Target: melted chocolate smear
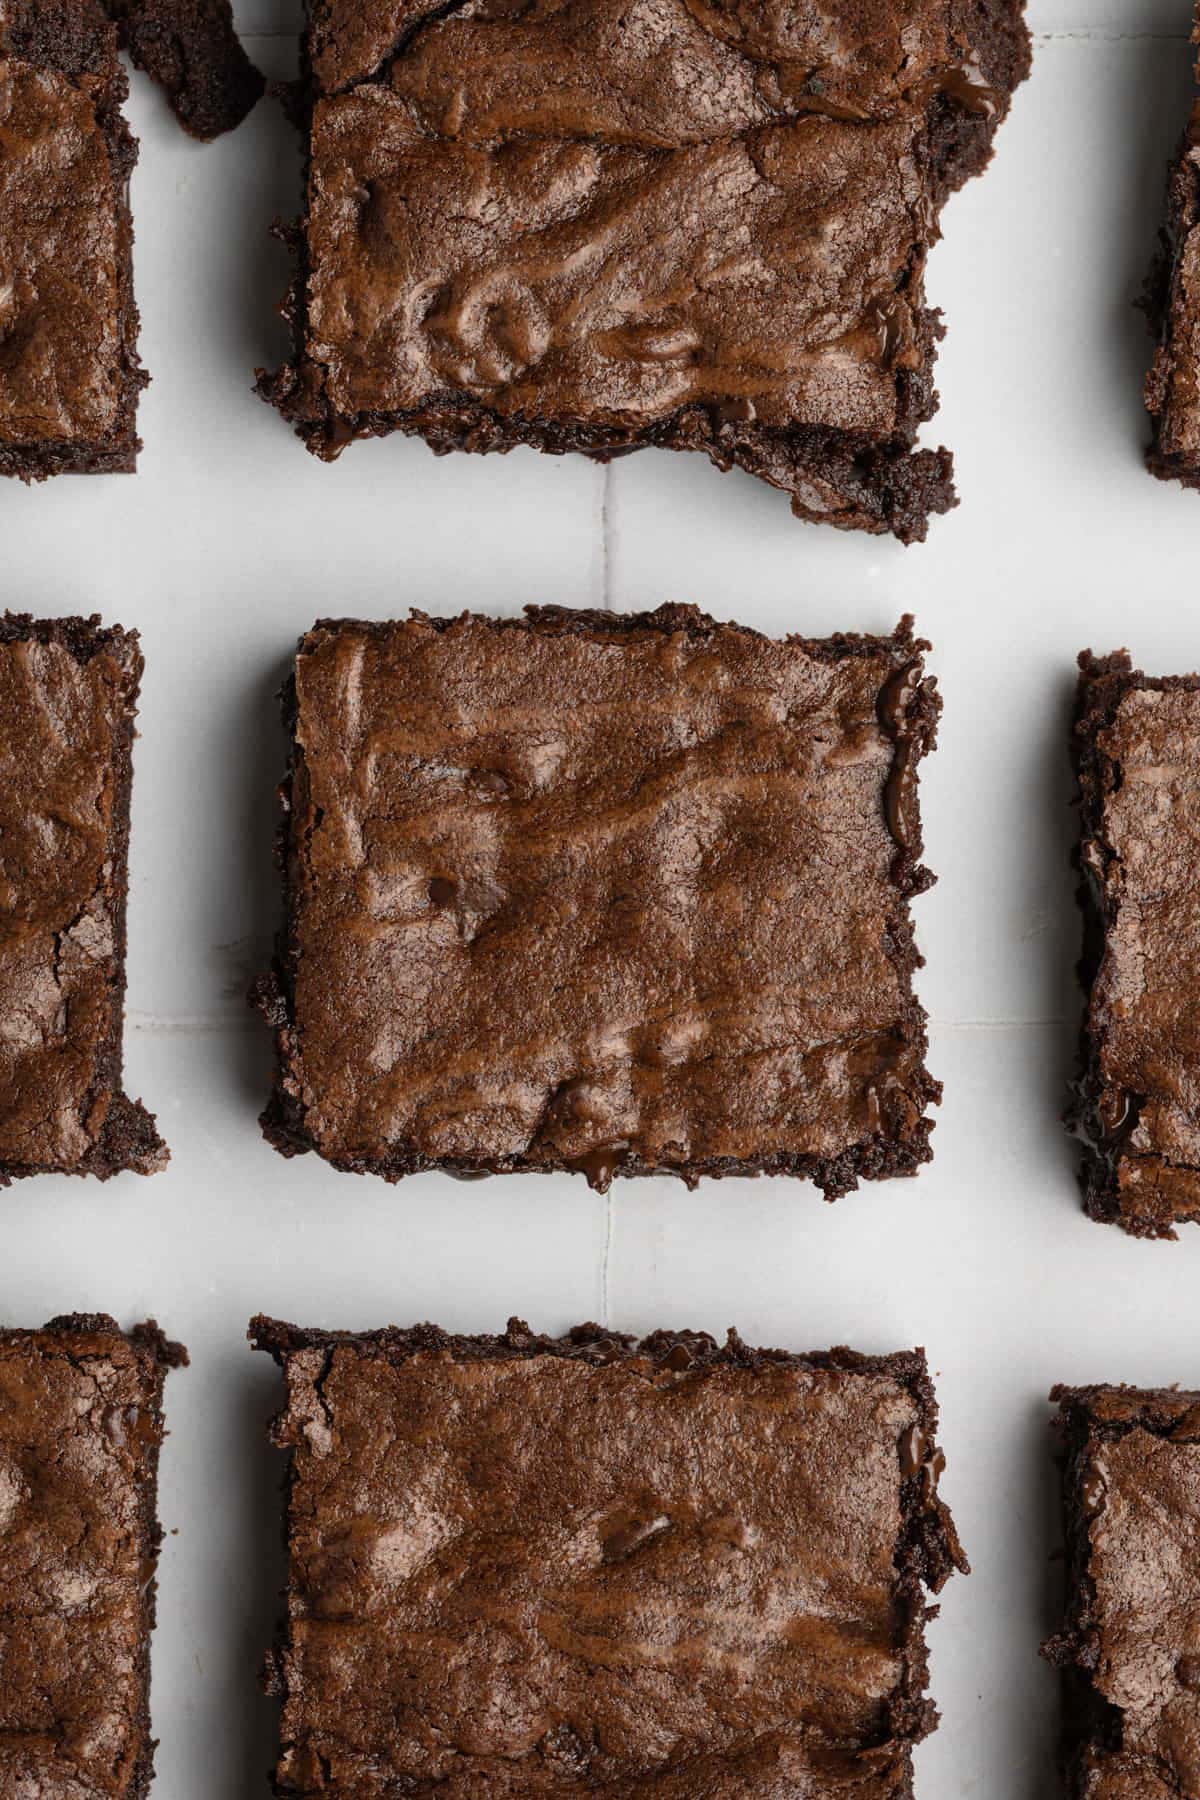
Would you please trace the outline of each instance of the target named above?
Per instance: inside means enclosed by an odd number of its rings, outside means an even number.
[[[977,54],[972,52],[963,62],[952,68],[935,72],[911,92],[920,104],[926,104],[936,95],[941,94],[968,112],[992,122],[998,118],[1002,107],[1001,96],[985,77]]]
[[[867,322],[877,333],[881,364],[886,369],[915,366],[911,311],[901,293],[895,292],[877,297],[867,307]]]
[[[928,1452],[928,1442],[926,1434],[919,1424],[913,1423],[901,1436],[899,1446],[901,1475],[906,1478],[916,1475],[926,1459]]]
[[[608,1563],[624,1560],[669,1529],[672,1522],[668,1515],[660,1514],[647,1518],[625,1513],[613,1521],[602,1537],[602,1560]]]
[[[1103,1478],[1098,1472],[1093,1470],[1083,1477],[1080,1488],[1082,1508],[1085,1515],[1089,1520],[1094,1518],[1102,1511],[1106,1496],[1106,1486]]]
[[[354,428],[347,420],[334,416],[326,421],[317,447],[321,459],[330,462],[337,460],[348,446],[354,441],[357,434]]]
[[[601,1145],[571,1160],[569,1165],[571,1169],[584,1175],[590,1188],[601,1194],[607,1193],[614,1174],[621,1161],[624,1145]]]
[[[920,661],[915,659],[896,671],[882,687],[877,704],[877,716],[882,729],[896,747],[892,765],[884,790],[884,811],[889,832],[899,849],[907,851],[915,848],[918,833],[915,814],[916,796],[916,751],[910,729],[910,712],[921,683],[922,674]]]

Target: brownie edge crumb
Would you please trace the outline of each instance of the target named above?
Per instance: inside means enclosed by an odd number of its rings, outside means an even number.
[[[235,30],[230,0],[105,0],[133,63],[160,86],[181,125],[191,136],[206,142],[237,127],[263,95],[267,82],[247,55]]]

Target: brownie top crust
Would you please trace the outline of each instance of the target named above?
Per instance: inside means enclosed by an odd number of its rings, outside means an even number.
[[[156,1463],[162,1435],[161,1398],[166,1369],[187,1359],[150,1324],[126,1336],[107,1316],[59,1319],[39,1331],[0,1330],[0,1731],[0,1792],[46,1800],[139,1800],[148,1787],[152,1750],[146,1706],[148,1636],[153,1614],[152,1581],[159,1534],[154,1518]]]
[[[1200,1788],[1200,1393],[1098,1387],[1055,1391],[1067,1456],[1068,1546],[1073,1577],[1067,1631],[1047,1647],[1052,1658],[1074,1670],[1086,1691],[1069,1723],[1077,1785],[1071,1789],[1085,1800],[1168,1800]]]
[[[907,622],[893,638],[776,640],[672,606],[634,617],[535,609],[524,619],[423,617],[388,625],[325,621],[304,639],[296,662],[284,1055],[286,1100],[304,1144],[349,1167],[578,1168],[604,1186],[615,1164],[695,1173],[766,1166],[814,1174],[832,1194],[855,1184],[845,1157],[926,1156],[923,1015],[912,998],[907,896],[923,885],[914,767],[933,737],[938,704]]]
[[[464,89],[458,105],[477,115],[489,110],[483,94],[502,101],[494,116],[495,136],[527,126],[532,106],[543,121],[552,116],[570,136],[607,135],[613,104],[649,120],[687,120],[689,106],[707,107],[708,137],[739,97],[746,109],[744,125],[811,112],[857,120],[893,115],[934,85],[984,84],[984,75],[970,60],[970,10],[959,0],[840,0],[836,6],[795,6],[783,0],[641,0],[625,10],[623,31],[614,30],[620,16],[597,0],[473,0],[447,7],[442,0],[316,0],[310,11],[310,50],[315,80],[325,94],[393,70],[400,61],[453,76]],[[458,127],[445,90],[431,119],[434,129]],[[553,116],[546,110],[549,71],[566,76]],[[666,74],[682,74],[687,81],[653,81],[657,55]],[[687,97],[685,87],[692,82],[706,91]],[[431,83],[427,98],[436,103],[439,89]]]
[[[1092,1153],[1088,1204],[1102,1217],[1116,1217],[1127,1229],[1149,1235],[1172,1235],[1172,1221],[1200,1214],[1200,1044],[1192,995],[1200,978],[1200,854],[1192,825],[1200,799],[1200,682],[1194,677],[1154,680],[1132,669],[1127,655],[1082,658],[1075,748],[1083,808],[1082,866],[1093,929],[1085,971],[1091,980],[1079,1120]]]
[[[121,275],[123,186],[128,167],[117,153],[118,138],[133,156],[116,116],[127,85],[118,57],[116,29],[93,0],[54,0],[40,11],[25,0],[0,0],[0,126],[6,150],[0,161],[0,443],[27,446],[105,443],[119,431],[129,375],[123,337]]]
[[[103,1154],[118,1111],[136,1114],[119,1092],[129,754],[142,661],[136,634],[79,620],[42,622],[0,613],[0,1170],[74,1169]],[[130,1145],[126,1165],[151,1170],[167,1159],[146,1115],[140,1146]]]
[[[833,10],[685,0],[471,0],[455,7],[329,3],[313,8],[310,48],[315,81],[307,251],[306,346],[326,404],[342,416],[413,411],[449,392],[470,396],[499,417],[602,429],[650,428],[697,404],[767,428],[802,424],[886,436],[914,429],[913,398],[905,378],[929,359],[919,268],[943,195],[930,133],[929,104],[938,95],[992,124],[1006,107],[1011,43],[984,33],[997,66],[989,83],[978,56],[979,17],[1006,11],[931,0],[906,8],[871,0]]]
[[[589,140],[536,141],[537,120],[492,150],[471,144],[469,118],[453,141],[431,139],[416,104],[394,105],[374,87],[320,104],[314,121],[313,154],[318,177],[310,226],[309,324],[313,355],[326,366],[326,395],[340,413],[411,410],[448,387],[467,392],[504,414],[619,425],[657,421],[692,403],[738,405],[763,425],[786,425],[791,418],[885,434],[897,425],[896,359],[915,354],[916,318],[902,287],[923,187],[914,159],[912,122],[903,120],[857,129],[835,120],[814,118],[802,132],[763,127],[749,145],[728,117],[692,127],[698,135],[671,152],[630,132],[620,147],[600,152]],[[542,106],[553,109],[558,92],[542,89]],[[403,63],[406,82],[430,79]],[[698,103],[724,95],[705,84]],[[653,276],[642,275],[653,244]]]
[[[285,1697],[280,1794],[366,1800],[398,1793],[577,1795],[907,1795],[910,1743],[934,1723],[924,1690],[922,1582],[939,1587],[962,1556],[936,1492],[935,1416],[923,1358],[790,1357],[692,1333],[661,1333],[641,1343],[586,1325],[562,1340],[536,1338],[517,1320],[500,1339],[452,1339],[431,1327],[348,1338],[255,1321],[250,1334],[285,1366],[288,1396],[275,1439],[291,1451],[289,1622],[277,1672]]]

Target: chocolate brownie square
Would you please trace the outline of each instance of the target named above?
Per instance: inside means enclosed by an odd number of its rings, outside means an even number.
[[[1200,102],[1196,103],[1168,181],[1167,220],[1159,252],[1148,286],[1146,308],[1159,342],[1145,386],[1145,400],[1154,427],[1146,461],[1151,472],[1162,479],[1175,479],[1189,487],[1200,487]]]
[[[121,1083],[131,754],[142,660],[136,633],[77,618],[38,622],[27,615],[0,614],[0,1187],[14,1177],[53,1171],[108,1176],[126,1169],[151,1174],[169,1158],[149,1112],[124,1094]]]
[[[698,1800],[752,1796],[900,1800],[912,1794],[911,1746],[937,1723],[926,1693],[925,1594],[967,1564],[937,1490],[936,1404],[921,1351],[868,1359],[845,1350],[807,1356],[747,1348],[732,1331],[722,1348],[703,1332],[657,1333],[641,1342],[588,1324],[559,1339],[534,1336],[516,1319],[502,1337],[450,1337],[431,1325],[359,1335],[305,1331],[259,1317],[250,1336],[283,1366],[288,1394],[273,1437],[289,1454],[287,1628],[271,1670],[284,1707],[276,1793],[305,1800],[391,1800],[392,1795]]]
[[[138,314],[133,299],[128,185],[137,150],[121,111],[128,83],[118,55],[118,33],[97,0],[0,0],[0,473],[32,480],[64,472],[132,472],[140,445],[136,431],[137,395],[146,382],[137,357]]]
[[[1173,1800],[1196,1792],[1200,1777],[1200,1393],[1096,1386],[1053,1390],[1063,1454],[1067,1584],[1065,1630],[1044,1646],[1044,1654],[1063,1670],[1065,1791],[1076,1800]]]
[[[954,501],[949,453],[913,450],[918,427],[935,411],[932,371],[939,316],[925,304],[924,265],[947,194],[987,163],[993,135],[1030,60],[1022,0],[841,0],[821,8],[710,0],[325,0],[311,6],[307,42],[308,206],[297,232],[293,359],[259,386],[319,456],[335,457],[351,439],[398,431],[422,436],[435,451],[578,450],[603,460],[644,446],[703,452],[720,468],[740,467],[787,493],[797,516],[914,540]]]
[[[1133,669],[1125,651],[1100,659],[1086,651],[1081,657],[1073,749],[1079,788],[1082,838],[1079,854],[1086,935],[1081,970],[1087,993],[1080,1070],[1071,1120],[1086,1145],[1083,1184],[1086,1212],[1138,1236],[1174,1238],[1176,1223],[1200,1218],[1200,1040],[1194,996],[1200,977],[1200,851],[1194,827],[1200,795],[1200,676],[1152,679]]]
[[[166,87],[178,116],[193,134],[207,138],[237,122],[262,90],[262,79],[247,61],[234,35],[226,0],[74,0],[0,0],[0,474],[33,481],[64,472],[133,472],[140,447],[136,429],[137,398],[146,381],[137,353],[139,319],[133,296],[129,180],[138,152],[121,110],[129,85],[118,55],[122,45]]]
[[[163,1428],[162,1395],[166,1371],[187,1361],[183,1349],[167,1341],[151,1321],[125,1336],[107,1315],[55,1319],[41,1330],[0,1330],[0,1790],[10,1800],[137,1800],[149,1792],[153,1760],[149,1713],[149,1649],[155,1609],[154,1571],[162,1533],[156,1519],[157,1468]]]
[[[288,919],[275,971],[258,995],[277,1032],[279,1074],[263,1127],[284,1154],[313,1149],[339,1168],[397,1178],[413,1172],[581,1171],[601,1190],[615,1173],[810,1175],[832,1199],[866,1178],[912,1173],[929,1158],[927,1106],[941,1091],[925,1070],[925,1017],[911,992],[915,953],[908,901],[932,879],[921,865],[916,766],[933,741],[940,704],[907,619],[892,637],[769,638],[678,605],[640,616],[533,607],[521,618],[411,616],[398,624],[322,621],[302,640],[286,702],[294,742],[283,843]]]

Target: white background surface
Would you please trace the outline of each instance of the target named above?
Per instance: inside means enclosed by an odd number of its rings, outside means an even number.
[[[938,367],[943,409],[925,438],[954,448],[962,505],[914,549],[798,524],[774,491],[691,458],[649,453],[602,470],[580,459],[433,457],[416,441],[354,445],[335,467],[318,465],[249,389],[252,367],[281,357],[285,258],[266,226],[297,208],[299,147],[270,103],[216,147],[190,144],[140,77],[130,111],[143,148],[133,190],[143,356],[155,379],[141,406],[141,473],[0,490],[0,602],[44,614],[95,610],[141,631],[147,661],[134,794],[127,1085],[156,1111],[174,1160],[155,1180],[26,1180],[0,1195],[0,1320],[26,1325],[74,1308],[157,1318],[192,1349],[192,1370],[170,1379],[161,1507],[166,1526],[153,1695],[161,1800],[265,1800],[275,1721],[254,1680],[276,1614],[279,1462],[262,1437],[277,1391],[273,1367],[242,1344],[247,1317],[260,1309],[316,1325],[364,1327],[431,1317],[454,1329],[496,1330],[513,1311],[554,1332],[590,1315],[621,1329],[689,1324],[801,1349],[843,1342],[877,1352],[923,1342],[939,1379],[950,1500],[975,1569],[948,1587],[931,1642],[942,1729],[917,1755],[921,1799],[1049,1800],[1057,1690],[1036,1649],[1055,1619],[1057,1510],[1044,1396],[1055,1379],[1200,1383],[1200,1234],[1144,1246],[1088,1222],[1078,1209],[1074,1151],[1058,1124],[1078,1014],[1066,726],[1076,652],[1127,645],[1156,674],[1200,666],[1196,581],[1200,499],[1143,473],[1140,385],[1150,346],[1133,306],[1159,229],[1165,162],[1190,104],[1187,0],[1034,0],[1035,63],[986,175],[949,204],[928,284],[950,327]],[[284,748],[273,697],[297,635],[320,614],[515,608],[528,601],[646,607],[670,597],[772,631],[888,630],[906,609],[932,639],[946,706],[940,749],[922,778],[928,859],[941,882],[916,908],[935,1071],[946,1083],[932,1166],[915,1181],[874,1186],[827,1208],[807,1184],[619,1182],[606,1201],[568,1177],[463,1184],[425,1176],[393,1188],[271,1152],[255,1126],[269,1080],[269,1044],[242,1006],[245,984],[267,958],[277,902],[270,849]],[[247,0],[251,53],[275,74],[291,66],[287,0]]]

